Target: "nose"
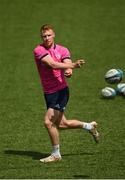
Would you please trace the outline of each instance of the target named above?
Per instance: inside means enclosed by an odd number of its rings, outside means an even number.
[[[49,36],[46,36],[46,40],[50,39],[49,38]]]

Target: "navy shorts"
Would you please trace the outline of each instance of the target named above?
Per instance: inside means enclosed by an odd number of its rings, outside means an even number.
[[[50,108],[56,109],[57,110],[61,112],[63,112],[65,109],[69,99],[69,88],[67,87],[54,93],[48,94],[44,94],[45,99],[46,103],[47,109]]]

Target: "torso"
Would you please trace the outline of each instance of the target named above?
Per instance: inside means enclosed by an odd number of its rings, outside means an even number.
[[[41,59],[47,55],[50,55],[53,59],[55,61],[59,62],[63,62],[63,59],[70,58],[70,53],[67,48],[64,47],[60,45],[55,45],[54,48],[47,49],[41,44],[40,43],[34,50],[35,59],[37,66],[40,77],[44,92],[48,94],[55,92],[64,88],[68,86],[64,76],[64,71],[60,69],[53,69],[48,67],[44,64],[43,64]]]

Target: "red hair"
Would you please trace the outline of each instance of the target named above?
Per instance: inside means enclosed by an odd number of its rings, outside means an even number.
[[[52,25],[48,24],[43,24],[45,25],[41,26],[40,31],[41,32],[48,30],[50,30],[50,28],[53,32],[54,30],[54,29]]]

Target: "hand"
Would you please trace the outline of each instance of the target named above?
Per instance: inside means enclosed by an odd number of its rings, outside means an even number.
[[[68,78],[70,78],[71,77],[73,72],[72,69],[68,69],[70,68],[66,69],[64,72],[64,75]]]
[[[80,68],[84,63],[85,65],[85,61],[83,60],[78,60],[73,64],[75,64],[75,68]]]

